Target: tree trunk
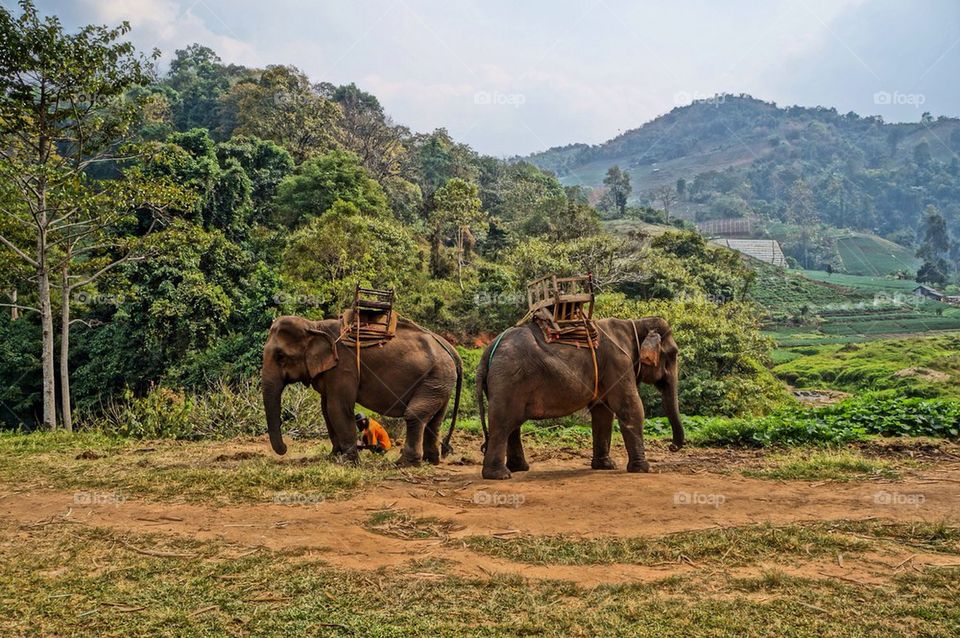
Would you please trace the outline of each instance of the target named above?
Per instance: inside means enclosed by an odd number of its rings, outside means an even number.
[[[45,428],[52,431],[57,428],[54,352],[54,335],[52,305],[51,303],[49,274],[47,270],[47,254],[45,224],[43,219],[43,225],[38,234],[38,281],[39,307],[41,318],[42,342],[42,377],[43,423]]]
[[[68,432],[73,432],[69,366],[70,299],[70,292],[68,274],[69,255],[61,270],[61,289],[62,293],[61,326],[60,367],[61,405],[62,426]]]
[[[457,233],[457,237],[456,241],[457,247],[457,267],[459,288],[463,293],[464,287],[462,278],[463,258],[463,246],[464,242],[463,235],[463,228],[458,226]]]
[[[17,306],[18,298],[18,292],[16,288],[13,288],[9,294],[11,301],[12,306],[11,311],[11,321],[16,321],[19,317],[19,310]]]

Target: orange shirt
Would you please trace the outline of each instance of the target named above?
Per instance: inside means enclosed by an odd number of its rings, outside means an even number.
[[[371,418],[368,421],[368,427],[363,430],[361,437],[365,445],[374,446],[378,444],[385,450],[389,450],[392,446],[390,439],[386,431],[380,423]]]

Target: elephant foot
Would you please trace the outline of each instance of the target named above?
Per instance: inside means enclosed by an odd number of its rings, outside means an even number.
[[[423,460],[435,466],[440,464],[440,453],[436,454],[425,454]]]
[[[485,466],[482,471],[482,478],[489,480],[503,480],[511,478],[511,471],[505,466],[489,468]]]
[[[524,472],[529,470],[529,465],[523,457],[518,459],[508,459],[506,464],[506,468],[512,472]]]
[[[608,456],[600,458],[593,458],[591,464],[591,468],[595,470],[616,470],[616,463]]]
[[[421,465],[421,460],[416,458],[409,457],[403,454],[396,462],[396,467],[415,467]]]
[[[355,450],[352,454],[348,452],[346,453],[334,453],[332,456],[335,462],[343,464],[358,465],[360,461],[359,455]]]
[[[680,450],[683,446],[672,443],[668,445],[668,450],[671,452],[676,452]]]
[[[650,470],[650,464],[645,460],[635,460],[629,462],[627,466],[627,472],[632,473],[648,473]]]

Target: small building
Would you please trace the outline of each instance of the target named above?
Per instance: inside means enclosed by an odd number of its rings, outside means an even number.
[[[946,298],[944,294],[928,286],[922,284],[913,289],[913,295],[915,296],[942,302],[944,302]]]
[[[786,260],[779,243],[777,240],[763,239],[764,240],[746,239],[715,238],[711,240],[712,244],[731,249],[752,258],[775,266],[786,267]]]
[[[945,302],[952,305],[960,306],[960,295],[947,295],[945,298]]]

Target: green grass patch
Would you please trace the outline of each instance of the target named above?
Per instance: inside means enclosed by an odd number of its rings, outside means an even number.
[[[837,552],[855,553],[868,549],[869,543],[863,540],[809,527],[795,525],[779,527],[764,524],[760,525],[679,533],[658,538],[632,537],[581,538],[567,535],[545,536],[522,536],[504,539],[486,536],[474,536],[463,539],[468,547],[476,551],[507,560],[533,564],[581,565],[608,564],[649,564],[678,562],[688,560],[697,563],[721,563],[727,565],[748,565],[771,559],[786,561],[833,555]]]
[[[917,396],[936,397],[960,397],[960,334],[927,337],[920,336],[878,340],[860,344],[826,345],[795,351],[801,355],[775,365],[774,371],[777,376],[798,387],[835,389],[853,392],[869,390],[895,390]]]
[[[898,479],[900,474],[890,461],[868,458],[855,451],[795,450],[788,453],[770,456],[764,459],[766,466],[758,470],[747,470],[742,473],[750,477],[780,480],[831,480],[835,481],[885,479]]]
[[[294,496],[299,499],[337,498],[400,475],[401,470],[393,467],[393,457],[363,457],[358,466],[336,462],[329,457],[329,443],[298,441],[291,442],[291,454],[278,458],[264,442],[261,450],[247,444],[238,449],[225,447],[223,442],[148,441],[110,437],[95,433],[62,434],[32,433],[0,435],[0,482],[37,488],[108,491],[119,497],[140,497],[159,500],[216,502],[221,503],[283,501]],[[431,467],[422,467],[402,472],[430,473]]]
[[[444,575],[445,565],[434,562],[428,570],[438,575],[425,579],[405,568],[380,572],[359,572],[335,569],[303,552],[255,551],[216,541],[197,541],[153,535],[129,535],[78,525],[56,524],[24,531],[0,522],[0,533],[18,543],[4,545],[0,570],[0,636],[202,636],[247,635],[267,638],[292,635],[414,636],[656,636],[666,638],[700,635],[715,638],[770,635],[887,638],[892,635],[956,636],[960,629],[960,599],[956,598],[960,569],[944,569],[893,577],[890,587],[872,587],[831,580],[798,578],[768,570],[756,577],[744,578],[693,568],[692,573],[655,582],[581,587],[562,581],[533,581],[509,575],[479,580]],[[799,542],[798,558],[805,556],[804,543],[815,553],[819,533],[765,541],[764,546],[794,547]],[[129,547],[168,551],[184,557],[143,556]]]

